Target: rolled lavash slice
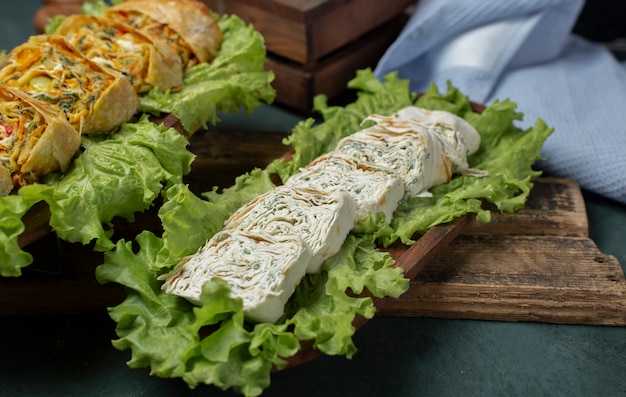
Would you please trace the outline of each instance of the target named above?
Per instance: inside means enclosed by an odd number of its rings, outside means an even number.
[[[71,125],[82,134],[107,133],[130,119],[137,109],[139,102],[137,95],[130,81],[119,74],[110,72],[82,55],[60,35],[38,35],[32,37],[25,43],[16,47],[9,53],[0,66],[0,82],[25,93],[32,97],[51,104],[57,112],[65,113]]]
[[[36,182],[43,176],[52,172],[66,170],[70,161],[80,146],[80,135],[65,118],[63,114],[58,112],[46,103],[29,97],[19,91],[0,84],[0,196],[8,195],[13,188]]]
[[[223,37],[216,18],[212,12],[203,2],[194,0],[132,0],[113,5],[105,10],[104,15],[131,25],[140,30],[167,43],[179,54],[185,69],[199,63],[211,61],[215,56],[221,44]]]
[[[306,272],[306,267],[312,254],[307,244],[298,235],[272,235],[231,230],[217,232],[196,254],[184,258],[170,273],[160,277],[165,280],[162,287],[165,292],[185,298],[194,303],[199,303],[203,285],[212,278],[219,278],[228,282],[233,297],[242,299],[244,315],[250,320],[258,322],[276,322],[283,314],[285,305]]]
[[[286,186],[332,192],[344,191],[350,195],[356,203],[357,210],[356,217],[356,224],[367,219],[372,214],[383,213],[387,223],[391,222],[393,214],[399,202],[404,197],[404,185],[402,179],[393,171],[379,167],[361,164],[353,159],[332,152],[318,158],[292,176],[285,182]]]
[[[224,230],[237,230],[255,233],[264,233],[277,236],[299,235],[309,245],[312,255],[307,266],[307,273],[320,273],[322,262],[339,252],[346,237],[355,225],[356,213],[356,203],[350,195],[342,191],[332,192],[319,191],[306,188],[297,188],[289,186],[279,186],[255,198],[232,214],[225,223]]]
[[[453,144],[447,140],[450,135],[443,135],[425,125],[414,121],[401,111],[394,116],[372,115],[365,119],[375,121],[375,125],[357,132],[340,140],[336,146],[335,151],[360,163],[375,167],[381,167],[390,169],[397,173],[404,181],[404,198],[414,197],[424,194],[432,187],[450,181],[454,172],[460,171],[464,168],[468,169],[466,150],[455,150]]]
[[[56,29],[54,33],[64,36],[68,42],[76,48],[84,55],[101,66],[109,68],[122,74],[129,79],[137,92],[145,92],[154,87],[164,90],[180,86],[183,79],[183,68],[181,59],[176,52],[162,41],[156,41],[130,25],[108,18],[82,14],[74,14],[66,17]]]
[[[477,130],[466,120],[450,112],[438,110],[430,110],[415,106],[411,106],[402,109],[391,116],[396,119],[396,123],[406,123],[399,129],[409,128],[416,125],[424,126],[439,136],[443,138],[442,143],[452,162],[452,172],[467,175],[482,176],[486,174],[482,171],[470,168],[467,162],[467,157],[477,152],[480,146],[481,138]],[[378,116],[374,115],[370,119],[377,121]],[[388,125],[387,128],[394,129],[394,125]],[[382,119],[382,124],[386,121]]]

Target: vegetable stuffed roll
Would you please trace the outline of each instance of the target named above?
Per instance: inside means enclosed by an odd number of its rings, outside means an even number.
[[[131,118],[138,106],[138,98],[130,81],[124,77],[106,70],[83,56],[60,35],[38,35],[32,37],[25,43],[13,49],[0,66],[0,82],[26,93],[32,97],[52,104],[56,111],[65,113],[71,125],[83,134],[100,133],[107,133]]]
[[[57,171],[65,171],[70,161],[80,146],[80,135],[69,123],[64,116],[47,103],[33,99],[24,94],[0,84],[0,197],[9,194],[14,187],[36,182],[41,177],[49,173]]]
[[[176,52],[160,40],[154,40],[131,26],[108,18],[77,14],[66,17],[54,33],[64,36],[69,43],[75,47],[84,55],[101,66],[110,68],[121,73],[129,79],[137,92],[145,92],[154,87],[164,90],[176,87],[181,85],[183,76],[182,61]]]
[[[193,0],[130,0],[110,7],[105,11],[104,16],[121,21],[165,42],[179,54],[185,68],[201,63],[210,61],[215,57],[223,38],[222,33],[212,12],[204,3]]]

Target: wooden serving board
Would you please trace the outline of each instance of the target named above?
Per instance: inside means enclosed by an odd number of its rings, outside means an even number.
[[[490,224],[481,224],[473,221],[412,280],[410,290],[397,300],[386,299],[379,306],[379,315],[398,316],[421,316],[509,321],[530,321],[558,323],[626,326],[626,283],[621,266],[615,257],[603,254],[588,236],[587,217],[583,199],[578,185],[570,179],[541,178],[536,181],[526,207],[513,214],[494,213]]]

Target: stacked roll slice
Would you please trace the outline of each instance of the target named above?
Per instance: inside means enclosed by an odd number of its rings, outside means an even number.
[[[361,222],[373,215],[389,224],[400,200],[426,194],[432,186],[450,181],[454,173],[467,173],[475,176],[483,174],[468,167],[467,157],[478,149],[481,137],[472,126],[451,114],[410,107],[389,116],[372,115],[364,120],[376,123],[340,140],[334,150],[319,157],[290,177],[285,183],[252,200],[230,216],[222,231],[209,240],[196,254],[184,259],[169,273],[162,276],[163,290],[199,303],[203,283],[214,277],[223,277],[229,282],[234,297],[240,297],[244,303],[243,312],[253,321],[276,322],[283,314],[284,306],[300,280],[294,274],[316,273],[324,269],[324,262],[339,251],[348,234]],[[215,251],[211,246],[235,244],[241,246],[240,235],[254,235],[269,241],[273,239],[301,239],[310,253],[305,260],[280,249],[256,252],[252,244],[246,244],[245,255],[238,256]],[[271,279],[283,288],[281,299],[275,299],[266,294],[250,293],[239,286],[240,280],[252,272],[255,279]],[[264,259],[250,261],[249,257]],[[279,293],[272,288],[272,294]]]
[[[176,271],[166,280],[164,287],[166,291],[185,298],[194,303],[199,303],[203,285],[215,277],[227,282],[233,295],[243,300],[244,312],[249,320],[261,322],[276,322],[283,313],[284,306],[306,272],[306,266],[312,254],[307,244],[297,235],[277,235],[250,233],[237,230],[217,232],[195,255],[186,257],[177,267]]]
[[[148,34],[152,37],[158,38],[169,46],[180,55],[184,68],[188,68],[199,63],[211,61],[215,56],[223,38],[215,17],[209,8],[202,2],[191,0],[133,0],[123,2],[106,9],[104,16],[132,26]]]
[[[371,215],[384,214],[387,224],[391,221],[393,213],[404,194],[404,184],[402,180],[396,173],[389,169],[381,167],[375,167],[369,164],[363,164],[347,156],[343,156],[337,152],[332,154],[321,156],[292,176],[286,181],[285,185],[296,188],[305,188],[329,192],[345,192],[353,198],[356,204],[356,224],[366,220]]]
[[[346,237],[353,227],[356,213],[356,204],[350,195],[342,191],[334,192],[327,192],[302,188],[298,189],[285,186],[280,186],[251,201],[237,211],[226,221],[224,230],[237,230],[274,235],[298,235],[303,238],[311,250],[313,255],[307,266],[307,273],[318,273],[323,262],[339,251]]]
[[[65,171],[72,157],[80,145],[80,136],[77,130],[71,126],[64,116],[58,112],[48,103],[34,99],[16,90],[0,84],[0,196],[7,196],[14,188],[35,182],[40,177],[54,171]]]
[[[141,93],[148,91],[154,87],[164,90],[179,87],[183,80],[183,68],[182,61],[177,52],[160,40],[156,40],[131,26],[109,18],[78,14],[67,16],[54,33],[64,36],[66,40],[85,56],[102,66],[113,70],[128,78],[137,92]]]
[[[108,132],[129,120],[138,108],[138,98],[133,87],[127,78],[113,73],[82,55],[60,35],[38,35],[32,37],[25,43],[14,48],[9,54],[0,68],[0,83],[19,90],[34,98],[51,104],[57,112],[66,114],[70,124],[82,134],[101,133]]]

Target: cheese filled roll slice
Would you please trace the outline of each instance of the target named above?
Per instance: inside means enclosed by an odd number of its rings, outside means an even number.
[[[461,167],[467,169],[466,150],[456,151],[454,143],[447,140],[449,136],[440,134],[436,130],[413,121],[409,118],[402,117],[402,112],[395,117],[390,117],[375,115],[369,116],[366,120],[376,121],[376,125],[359,131],[340,140],[335,151],[358,162],[376,167],[383,167],[393,170],[403,179],[405,192],[404,198],[414,197],[426,193],[431,187],[450,181],[454,172],[461,171]]]
[[[476,129],[468,122],[464,119],[450,112],[429,110],[414,106],[403,108],[391,116],[397,121],[394,123],[407,123],[400,129],[410,128],[411,125],[419,125],[424,126],[438,135],[443,137],[444,148],[450,153],[454,173],[468,174],[485,175],[482,171],[471,169],[467,163],[467,157],[477,152],[480,146],[481,138]],[[377,116],[373,114],[372,119],[377,122]],[[394,125],[388,125],[387,128],[393,129]]]
[[[225,223],[224,230],[238,230],[247,232],[262,233],[277,236],[299,235],[307,244],[313,254],[307,266],[307,273],[320,273],[322,262],[339,252],[346,237],[354,226],[356,215],[356,204],[350,195],[344,192],[326,192],[307,189],[298,189],[287,186],[279,186],[255,198],[235,212]]]
[[[161,41],[156,41],[129,25],[104,17],[77,14],[66,17],[54,33],[64,36],[66,40],[88,58],[102,66],[110,68],[122,74],[129,79],[137,92],[145,92],[154,87],[164,90],[180,86],[183,78],[182,61],[176,52]]]
[[[395,210],[399,202],[404,197],[404,187],[403,180],[393,171],[361,164],[354,160],[331,152],[332,153],[319,157],[287,180],[284,185],[297,188],[305,188],[331,192],[343,191],[348,193],[355,200],[357,209],[356,223],[367,219],[370,214],[384,213],[387,224],[391,222]]]
[[[126,23],[146,33],[163,41],[179,54],[185,68],[201,63],[211,61],[215,56],[221,44],[223,37],[216,18],[212,12],[204,3],[194,0],[130,0],[105,9],[104,16]]]
[[[194,303],[199,303],[203,284],[214,278],[224,279],[229,285],[233,297],[242,299],[244,315],[251,321],[275,323],[283,314],[285,305],[306,272],[306,266],[311,256],[308,246],[301,238],[295,235],[285,236],[276,236],[234,231],[221,231],[214,235],[196,254],[187,257],[180,262],[171,273],[160,277],[165,280],[162,288],[165,292],[185,298]]]
[[[0,65],[0,82],[26,93],[32,97],[49,103],[59,112],[64,112],[71,125],[81,133],[85,134],[98,133],[107,133],[130,119],[137,109],[139,101],[132,85],[127,78],[109,71],[84,57],[60,35],[38,35],[32,37],[25,43],[13,49]]]
[[[70,161],[80,146],[80,135],[69,123],[62,114],[58,112],[47,103],[33,99],[22,93],[0,84],[0,196],[6,196],[13,188],[36,182],[43,176],[52,172],[66,170]]]

